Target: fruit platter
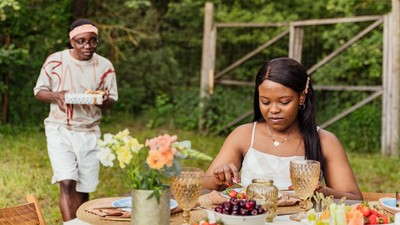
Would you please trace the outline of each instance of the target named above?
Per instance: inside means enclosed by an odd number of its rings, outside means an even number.
[[[190,225],[226,225],[221,221],[214,221],[214,222],[208,219],[209,218],[204,218],[204,219],[198,222],[196,222]]]
[[[265,209],[259,204],[254,200],[240,199],[233,197],[229,199],[230,200],[219,204],[214,208],[214,216],[217,221],[222,221],[226,225],[263,225],[266,219],[267,214]]]
[[[228,200],[216,205],[212,211],[208,209],[208,217],[200,221],[194,223],[191,225],[263,225],[265,221],[266,217],[266,210],[259,204],[258,204],[253,200],[240,199],[233,197]]]
[[[245,199],[246,199],[246,188],[227,188],[225,191],[221,192],[221,195],[227,198]]]
[[[350,206],[349,205],[332,203],[329,206],[329,208],[317,214],[313,208],[307,212],[307,218],[301,221],[309,225],[364,225],[387,224],[393,224],[394,219],[393,215],[387,212],[378,206],[376,205],[371,206],[368,202],[362,202],[362,203]]]

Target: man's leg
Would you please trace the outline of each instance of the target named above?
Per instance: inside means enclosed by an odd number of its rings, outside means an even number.
[[[68,221],[76,218],[76,212],[78,209],[80,205],[81,205],[89,199],[89,194],[87,193],[76,192],[76,181],[72,180],[62,180],[64,181],[60,181],[60,209],[63,219],[63,221]]]

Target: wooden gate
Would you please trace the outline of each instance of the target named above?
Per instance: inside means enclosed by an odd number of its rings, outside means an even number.
[[[213,3],[206,3],[205,8],[202,63],[201,70],[200,99],[200,108],[204,112],[204,106],[213,92],[214,84],[229,85],[238,85],[253,86],[253,83],[224,79],[223,76],[227,74],[264,49],[272,45],[289,34],[289,57],[301,62],[304,27],[314,25],[323,25],[339,23],[349,23],[371,21],[371,24],[324,58],[315,64],[307,71],[310,76],[317,70],[367,34],[375,29],[384,23],[383,36],[384,49],[383,47],[382,86],[326,86],[314,85],[315,90],[371,91],[370,95],[346,110],[320,125],[322,128],[327,127],[338,121],[364,105],[382,95],[382,136],[381,143],[382,154],[387,155],[394,155],[399,154],[399,135],[400,123],[399,116],[400,102],[399,98],[400,76],[400,49],[399,45],[400,39],[400,33],[399,28],[400,20],[399,16],[400,6],[399,0],[392,0],[392,12],[385,15],[327,19],[311,20],[275,23],[213,23]],[[287,29],[239,59],[221,71],[214,73],[215,63],[217,32],[218,28],[228,28],[230,27],[287,27]],[[252,115],[252,111],[248,111],[224,127],[226,129],[235,125],[244,119]],[[202,116],[199,121],[199,126],[201,130],[204,120]]]

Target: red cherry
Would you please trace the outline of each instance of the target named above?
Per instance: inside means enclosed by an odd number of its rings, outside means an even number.
[[[253,210],[255,207],[255,201],[254,200],[250,200],[246,202],[245,206],[247,210]]]

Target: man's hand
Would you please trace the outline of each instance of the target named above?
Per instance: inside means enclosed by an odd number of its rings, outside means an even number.
[[[47,90],[40,90],[35,96],[38,100],[50,103],[56,103],[60,109],[61,111],[66,112],[66,107],[64,97],[65,93],[69,92],[67,91],[69,90],[65,90],[58,92],[54,92]]]
[[[109,97],[110,96],[106,94],[106,95],[103,96],[103,102],[102,107],[107,109],[112,107],[115,102],[115,100]]]
[[[64,95],[69,91],[67,91],[63,90],[65,91],[56,92],[52,92],[54,95],[55,102],[56,102],[61,111],[66,112],[66,107]]]

